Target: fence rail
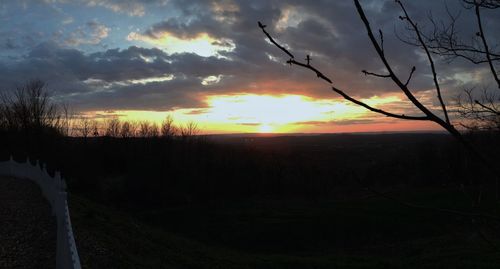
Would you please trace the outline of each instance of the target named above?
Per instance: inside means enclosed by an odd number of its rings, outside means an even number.
[[[10,161],[0,162],[0,175],[29,179],[38,184],[41,189],[44,196],[49,202],[51,206],[53,215],[55,215],[57,220],[57,236],[56,269],[81,269],[80,261],[77,250],[72,228],[67,200],[66,184],[59,171],[53,177],[49,175],[44,165],[40,165],[37,159],[36,165],[32,165],[28,159],[25,163],[17,163],[11,156]]]

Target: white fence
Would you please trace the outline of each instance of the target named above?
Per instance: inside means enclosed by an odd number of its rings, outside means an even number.
[[[11,156],[10,161],[0,162],[0,175],[12,176],[13,177],[30,179],[39,185],[45,198],[49,201],[52,209],[52,213],[56,216],[57,222],[57,236],[56,269],[81,269],[80,262],[73,234],[69,211],[67,200],[66,186],[65,182],[61,177],[58,171],[53,178],[47,172],[44,166],[40,166],[37,160],[36,165],[32,165],[28,160],[24,163],[15,162]]]

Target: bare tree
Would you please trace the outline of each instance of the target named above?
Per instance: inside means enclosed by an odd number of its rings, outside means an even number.
[[[158,124],[153,122],[154,123],[151,123],[149,128],[148,137],[158,137],[160,133],[159,130]]]
[[[384,46],[384,36],[381,30],[378,31],[378,39],[375,35],[368,19],[359,0],[354,0],[354,4],[359,16],[363,23],[371,43],[385,69],[385,73],[378,73],[362,70],[365,75],[372,76],[383,79],[389,79],[396,85],[407,98],[408,102],[420,111],[421,115],[413,115],[397,114],[371,106],[353,97],[343,90],[334,85],[333,80],[328,77],[322,72],[311,64],[310,57],[306,56],[306,61],[300,61],[287,49],[274,40],[265,28],[267,26],[258,21],[258,25],[269,40],[273,44],[291,58],[286,62],[291,65],[296,65],[310,70],[320,79],[328,83],[333,91],[352,103],[356,104],[376,113],[389,117],[400,119],[415,121],[428,121],[436,123],[458,140],[470,153],[477,160],[485,167],[496,180],[497,188],[497,199],[499,196],[498,188],[499,174],[498,169],[463,137],[461,133],[455,128],[450,119],[447,107],[442,97],[441,90],[432,51],[429,47],[423,34],[416,22],[414,22],[401,1],[397,0],[395,2],[399,7],[402,13],[400,18],[411,31],[414,35],[415,44],[421,47],[426,56],[429,70],[432,72],[432,78],[437,99],[441,108],[441,115],[438,115],[420,101],[412,92],[408,86],[416,69],[415,66],[411,67],[408,77],[403,79],[396,74],[393,67],[389,61]],[[477,9],[487,2],[498,3],[498,1],[479,1],[483,4],[478,5],[471,1]],[[485,50],[485,55],[490,54]]]
[[[86,138],[91,134],[92,130],[91,122],[89,118],[85,117],[81,117],[75,124],[76,125],[75,130],[77,136],[80,136]]]
[[[172,116],[170,115],[168,115],[164,120],[161,125],[161,136],[166,138],[170,138],[176,135],[177,133],[177,128],[174,124],[174,121]]]
[[[137,126],[135,123],[127,121],[126,121],[121,124],[120,136],[123,138],[127,138],[134,137],[136,134]]]
[[[139,123],[138,136],[141,137],[155,137],[159,136],[159,133],[158,126],[156,123],[152,123],[148,121],[142,121]]]
[[[485,130],[490,131],[500,131],[500,116],[499,95],[486,89],[484,89],[478,99],[477,92],[475,94],[474,89],[465,89],[463,94],[459,95],[457,99],[458,113],[463,120],[460,124],[468,130],[477,131],[481,131]]]
[[[121,123],[119,119],[117,118],[114,118],[107,120],[105,124],[105,135],[111,137],[119,137],[120,135]]]
[[[52,132],[63,133],[66,127],[64,123],[65,116],[64,112],[68,112],[64,108],[57,105],[49,95],[46,83],[40,80],[31,80],[21,86],[16,88],[15,92],[8,94],[2,94],[0,98],[2,117],[1,124],[7,129],[15,131],[24,131],[28,133],[38,133],[50,131]]]
[[[100,135],[99,128],[99,122],[96,120],[92,120],[90,126],[92,127],[90,127],[92,131],[92,135],[95,137],[98,137]]]
[[[475,26],[476,30],[474,35],[468,36],[460,31],[458,24],[461,16],[461,12],[453,14],[447,9],[447,20],[439,20],[430,15],[429,19],[432,26],[430,32],[420,31],[421,41],[415,38],[407,35],[399,38],[404,42],[411,45],[426,48],[433,54],[443,58],[450,63],[457,59],[461,59],[479,67],[487,67],[491,76],[496,84],[496,92],[484,87],[482,92],[477,92],[476,87],[464,90],[464,93],[458,96],[458,113],[464,121],[460,124],[468,129],[485,130],[500,130],[499,120],[500,116],[500,108],[498,104],[500,100],[500,83],[498,67],[500,63],[500,52],[498,49],[500,44],[490,44],[488,34],[492,35],[494,30],[489,32],[484,26],[483,17],[482,13],[486,10],[500,10],[500,1],[496,0],[461,0],[464,10],[473,13],[475,18]],[[410,32],[416,33],[415,29],[409,28]]]
[[[142,121],[139,123],[138,136],[141,137],[148,137],[150,127],[150,123],[147,121]]]
[[[191,121],[192,122],[189,122],[185,125],[180,127],[180,133],[182,138],[190,138],[198,134],[199,133],[199,129],[197,124],[196,123]]]
[[[61,111],[59,121],[59,128],[60,132],[63,136],[67,136],[71,134],[72,132],[73,124],[74,114],[70,109],[69,105],[64,103],[64,104],[60,105],[60,109]]]

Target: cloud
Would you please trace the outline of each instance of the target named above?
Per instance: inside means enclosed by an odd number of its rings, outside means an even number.
[[[88,6],[100,6],[112,10],[113,12],[124,13],[130,16],[145,16],[145,9],[144,5],[140,1],[128,0],[84,0]]]
[[[71,46],[78,46],[83,44],[94,45],[101,43],[101,41],[107,37],[111,29],[102,24],[95,20],[87,22],[84,26],[79,27],[68,36],[64,41],[66,45]]]

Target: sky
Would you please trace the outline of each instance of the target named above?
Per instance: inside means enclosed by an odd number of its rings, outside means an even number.
[[[332,79],[335,85],[351,95],[375,107],[402,114],[420,115],[390,80],[363,75],[362,70],[383,73],[384,69],[372,46],[352,1],[236,0],[2,0],[0,6],[0,92],[8,92],[30,79],[40,79],[47,82],[54,101],[67,104],[79,117],[102,119],[117,117],[122,119],[160,121],[170,114],[179,125],[194,121],[204,133],[302,132],[307,133],[439,130],[433,123],[398,120],[375,114],[344,100],[308,70],[286,64],[286,55],[269,42],[256,24],[261,20],[272,35],[298,57],[311,56],[311,63]],[[384,31],[384,44],[388,59],[399,76],[406,77],[414,65],[416,71],[409,85],[412,92],[425,104],[441,116],[429,66],[421,49],[404,44],[396,37],[408,35],[404,23],[398,19],[402,12],[392,0],[361,0],[373,29]],[[491,88],[493,82],[486,65],[473,65],[460,60],[435,59],[445,102],[452,108],[458,95],[466,88]],[[460,11],[459,32],[467,39],[476,33],[473,11],[464,9],[459,0],[404,1],[411,16],[425,31],[429,30],[429,15],[447,21],[446,7],[453,15]],[[484,11],[484,23],[492,44],[499,40],[500,17],[492,11]]]

